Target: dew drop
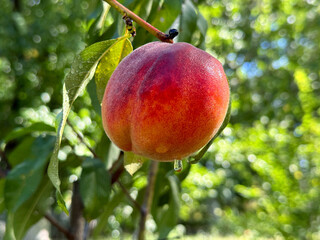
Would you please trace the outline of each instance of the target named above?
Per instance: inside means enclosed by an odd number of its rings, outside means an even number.
[[[181,172],[183,168],[182,160],[174,160],[174,170],[177,172]]]

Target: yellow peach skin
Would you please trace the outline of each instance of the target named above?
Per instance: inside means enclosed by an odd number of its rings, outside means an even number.
[[[221,63],[209,54],[187,43],[174,43],[152,42],[137,49],[122,60],[110,78],[105,91],[102,104],[102,116],[104,129],[109,138],[121,149],[125,151],[131,151],[142,156],[159,161],[171,161],[187,157],[201,148],[212,138],[219,129],[226,115],[229,101],[229,85],[223,69]]]

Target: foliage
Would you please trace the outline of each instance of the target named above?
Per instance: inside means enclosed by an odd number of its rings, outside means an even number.
[[[178,41],[186,41],[206,50],[222,62],[230,83],[232,95],[231,122],[198,164],[190,165],[184,161],[184,171],[175,174],[172,163],[161,163],[157,174],[150,218],[147,222],[147,230],[162,238],[201,232],[212,234],[250,234],[254,239],[262,237],[278,237],[288,239],[317,239],[320,233],[319,204],[320,150],[320,115],[319,44],[320,9],[316,1],[288,1],[190,0],[159,1],[147,0],[122,0],[123,4],[156,27],[166,33],[171,27],[179,30]],[[137,156],[126,154],[124,158],[118,149],[107,138],[102,127],[99,101],[109,77],[121,59],[132,51],[121,15],[114,9],[99,1],[17,1],[2,2],[0,24],[0,142],[0,210],[6,218],[6,239],[22,239],[29,228],[52,211],[58,220],[67,218],[56,202],[57,198],[70,210],[72,186],[75,181],[80,181],[80,193],[84,206],[84,216],[87,222],[94,219],[95,227],[91,232],[93,239],[103,235],[116,237],[125,233],[133,233],[137,227],[140,211],[123,191],[123,186],[138,205],[142,205],[147,182],[147,170],[150,162],[143,159],[143,166],[132,176],[124,171],[115,179],[124,160],[128,167]],[[135,25],[137,34],[135,38],[131,38],[133,49],[156,39],[140,26]],[[54,146],[55,151],[49,175],[62,194],[58,196],[46,173]],[[60,129],[58,137],[54,137],[56,129]]]

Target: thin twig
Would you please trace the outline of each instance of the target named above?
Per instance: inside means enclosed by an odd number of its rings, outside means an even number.
[[[124,154],[123,151],[120,151],[118,158],[113,164],[110,168],[109,171],[112,175],[116,170],[117,169],[118,169],[120,165],[123,165],[124,158]]]
[[[147,22],[131,11],[117,1],[115,0],[103,0],[113,7],[124,16],[126,16],[130,18],[150,33],[159,39],[160,41],[165,42],[173,43],[172,37],[169,35],[162,32]]]
[[[122,151],[121,151],[117,160],[118,161],[115,161],[109,170],[109,172],[111,175],[111,184],[115,183],[118,179],[124,170],[123,163],[123,157],[124,155]],[[98,155],[95,152],[85,141],[83,135],[75,129],[71,123],[67,119],[67,123],[72,129],[77,136],[80,141],[84,144],[93,155],[95,158],[99,159]]]
[[[88,145],[84,139],[83,135],[75,129],[73,125],[71,124],[69,120],[67,120],[67,123],[72,129],[77,136],[80,141],[84,144],[93,155],[95,158],[99,158],[98,157],[94,150]]]
[[[111,184],[114,184],[119,178],[122,173],[123,173],[124,169],[123,163],[124,161],[124,153],[121,151],[119,154],[118,158],[113,164],[109,170],[109,172],[111,176]]]
[[[151,161],[149,170],[148,179],[148,183],[145,194],[143,204],[141,208],[141,216],[139,224],[138,232],[137,234],[138,240],[144,240],[145,238],[145,226],[146,220],[150,210],[153,198],[154,192],[154,187],[159,163],[156,161]]]
[[[117,182],[120,187],[127,197],[137,209],[137,210],[141,211],[141,207],[139,203],[134,199],[133,199],[128,191],[125,187],[118,178]]]
[[[58,221],[48,214],[45,214],[44,217],[55,227],[62,233],[65,235],[68,240],[74,240],[74,238],[73,234],[71,234],[68,230],[58,223]]]

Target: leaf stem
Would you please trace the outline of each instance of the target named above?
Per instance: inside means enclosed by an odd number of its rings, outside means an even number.
[[[171,37],[169,35],[162,32],[147,22],[131,11],[117,1],[115,0],[103,0],[113,7],[119,12],[123,15],[128,17],[135,21],[138,24],[150,33],[156,37],[161,41],[164,42],[173,43],[173,41]]]

